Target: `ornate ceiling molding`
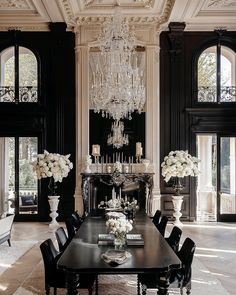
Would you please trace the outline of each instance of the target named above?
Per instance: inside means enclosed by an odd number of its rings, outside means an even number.
[[[149,25],[152,24],[157,25],[157,27],[164,23],[168,21],[170,14],[176,0],[167,0],[165,6],[161,15],[157,16],[142,16],[144,15],[136,16],[128,16],[128,15],[123,18],[127,19],[131,24],[137,25],[135,24],[145,24]],[[80,16],[75,19],[76,28],[77,27],[85,25],[101,25],[105,22],[111,20],[112,16],[110,15],[98,15],[96,16]],[[63,1],[67,1],[69,0],[65,0]]]
[[[49,27],[47,23],[35,24],[36,25],[31,24],[19,23],[15,25],[11,25],[2,23],[0,25],[0,31],[18,30],[23,31],[49,31]]]
[[[207,7],[212,8],[212,7],[217,8],[232,7],[236,7],[236,0],[210,0],[208,4],[207,3]]]
[[[28,9],[30,8],[26,0],[1,0],[0,4],[0,8],[13,9],[11,8],[22,9]]]
[[[76,25],[75,18],[71,4],[70,0],[58,0],[59,4],[65,18],[67,25],[73,27]]]
[[[138,8],[136,7],[143,8],[149,8],[154,6],[154,4],[155,0],[130,0],[130,2],[126,1],[126,2],[119,1],[119,0],[111,2],[104,0],[81,0],[82,4],[83,2],[83,7],[87,9],[92,9],[96,8],[100,9],[107,8],[113,8],[118,5],[122,8]]]

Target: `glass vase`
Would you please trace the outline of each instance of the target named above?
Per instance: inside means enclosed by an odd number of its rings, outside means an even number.
[[[126,233],[119,233],[115,234],[115,236],[114,245],[118,247],[123,247],[126,243]]]

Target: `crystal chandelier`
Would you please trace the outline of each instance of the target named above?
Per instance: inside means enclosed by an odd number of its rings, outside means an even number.
[[[113,122],[111,127],[112,135],[110,134],[108,135],[107,144],[110,145],[114,145],[112,146],[118,149],[122,147],[124,145],[128,145],[129,143],[128,135],[126,134],[124,134],[124,123],[121,121],[116,121],[114,122]]]
[[[143,73],[142,69],[138,65],[137,53],[135,49],[135,40],[134,32],[130,31],[128,21],[124,19],[120,13],[117,10],[112,21],[109,21],[103,28],[102,32],[98,38],[101,60],[101,66],[94,69],[91,77],[90,98],[91,107],[94,109],[94,112],[102,112],[102,115],[108,117],[118,120],[125,118],[131,119],[131,113],[137,110],[140,114],[145,104],[145,89]]]

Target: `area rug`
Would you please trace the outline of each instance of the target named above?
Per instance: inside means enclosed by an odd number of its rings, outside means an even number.
[[[11,247],[9,247],[7,242],[4,243],[0,245],[0,275],[12,265],[23,255],[29,251],[37,242],[38,241],[12,241],[11,243]]]
[[[193,267],[193,271],[192,288],[191,295],[230,295],[225,289],[222,285],[220,281],[211,274],[205,266],[200,262],[198,258],[194,257]],[[137,276],[133,275],[105,275],[103,276],[99,276],[99,295],[133,295],[137,294]],[[25,281],[20,288],[18,288],[14,295],[36,295],[45,294],[44,287],[44,272],[42,260],[38,265],[34,271]],[[169,288],[169,295],[179,295],[180,293],[179,289],[173,288]],[[66,294],[66,290],[62,289],[58,289],[58,295],[62,295]],[[147,294],[153,295],[156,294],[156,290],[148,290]],[[88,294],[87,290],[81,290],[79,294],[82,295]]]

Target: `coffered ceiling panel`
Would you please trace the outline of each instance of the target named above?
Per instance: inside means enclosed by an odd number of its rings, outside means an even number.
[[[236,30],[236,0],[198,0],[200,1],[192,0],[177,0],[170,16],[170,21],[182,21],[186,22],[186,30],[213,30],[217,27],[223,27],[229,30]]]

